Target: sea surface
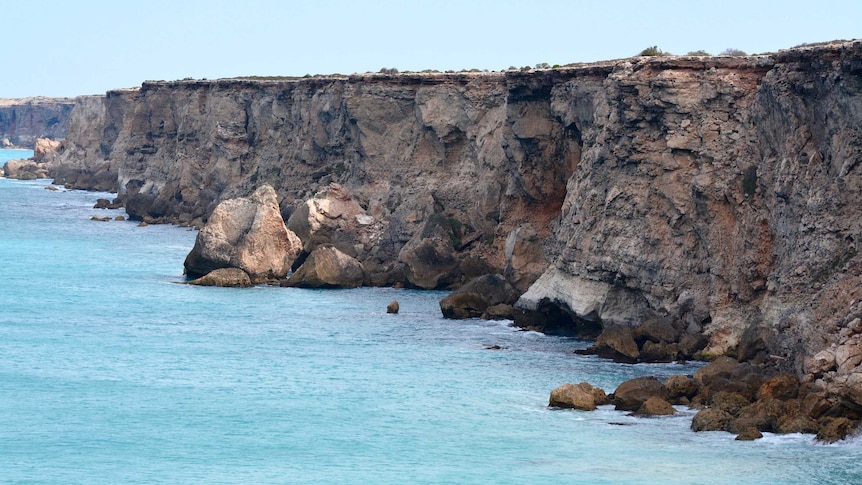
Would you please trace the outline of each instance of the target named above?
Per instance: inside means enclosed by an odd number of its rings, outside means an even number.
[[[197,234],[187,228],[89,220],[94,215],[119,215],[123,212],[91,208],[101,193],[45,189],[49,181],[0,181],[0,483],[104,483],[537,484],[845,484],[862,482],[862,442],[855,440],[833,445],[816,444],[811,435],[769,435],[755,442],[736,442],[728,432],[694,433],[688,429],[693,412],[684,408],[673,418],[634,418],[605,406],[594,412],[548,409],[549,391],[563,383],[587,381],[611,393],[620,382],[636,376],[693,373],[697,364],[623,365],[572,353],[588,343],[516,330],[503,322],[444,320],[437,302],[447,293],[398,289],[310,290],[260,286],[246,290],[185,286],[181,266]],[[399,300],[402,313],[390,316],[384,310],[390,301]],[[0,161],[23,156],[0,150]]]

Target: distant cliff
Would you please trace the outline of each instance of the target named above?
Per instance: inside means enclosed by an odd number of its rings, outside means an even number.
[[[36,138],[50,138],[56,140],[65,138],[71,113],[75,103],[73,98],[39,98],[7,99],[0,99],[0,140],[5,139],[15,146],[28,147],[32,148]]]
[[[768,361],[825,383],[862,407],[862,377],[860,343],[862,308],[862,204],[862,41],[805,46],[764,57],[643,57],[530,72],[383,75],[375,74],[293,80],[238,80],[147,82],[137,91],[118,91],[77,106],[58,170],[107,173],[133,218],[200,225],[221,199],[249,193],[266,182],[278,190],[285,216],[298,214],[306,200],[325,197],[330,182],[342,185],[368,216],[362,238],[345,229],[327,241],[358,258],[379,284],[423,285],[410,261],[417,254],[446,270],[433,283],[440,287],[456,286],[477,273],[502,272],[522,293],[523,325],[571,334],[585,328],[638,327],[645,322],[666,326],[680,343],[707,338],[680,355],[735,355],[745,360]],[[421,245],[422,240],[442,234],[452,240],[449,249]],[[651,344],[640,340],[639,351],[646,355]]]

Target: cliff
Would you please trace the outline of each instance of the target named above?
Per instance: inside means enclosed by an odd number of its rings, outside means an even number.
[[[520,324],[558,333],[589,334],[613,327],[667,329],[670,336],[662,355],[733,355],[748,361],[771,362],[830,387],[862,410],[861,331],[860,193],[862,178],[862,41],[805,46],[762,57],[644,57],[529,72],[383,75],[376,74],[289,80],[238,80],[145,82],[138,91],[111,92],[100,102],[78,105],[58,169],[99,170],[112,176],[131,216],[146,220],[201,225],[221,199],[248,194],[265,182],[278,190],[284,216],[308,218],[307,200],[327,199],[331,182],[360,206],[351,212],[363,226],[341,225],[328,239],[375,275],[369,283],[449,288],[481,273],[502,273],[522,293]],[[430,280],[417,273],[417,258],[447,269]],[[645,357],[652,342],[640,339],[635,350]]]
[[[0,140],[8,140],[12,145],[32,148],[37,138],[50,138],[56,140],[62,139],[66,136],[68,124],[75,100],[70,98],[40,98],[6,99],[0,99]]]

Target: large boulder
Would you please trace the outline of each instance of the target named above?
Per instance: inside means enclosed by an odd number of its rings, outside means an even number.
[[[272,187],[265,185],[256,190],[251,197],[231,199],[221,202],[212,213],[207,224],[198,234],[194,247],[185,260],[185,269],[188,276],[194,278],[202,276],[216,269],[232,267],[244,270],[254,283],[276,280],[286,276],[301,250],[301,242],[295,234],[286,228],[280,212],[276,193]]]
[[[331,246],[320,246],[314,249],[298,269],[287,280],[282,282],[282,286],[310,288],[353,288],[362,286],[365,274],[362,265],[354,258]]]
[[[39,163],[52,161],[54,157],[53,155],[59,150],[62,144],[60,141],[57,141],[46,138],[37,138],[34,143],[34,160]]]
[[[356,257],[360,252],[367,251],[380,230],[378,221],[366,212],[343,185],[333,183],[297,207],[290,216],[286,224],[302,241],[304,251],[309,254],[320,245],[331,245],[349,256]]]
[[[41,178],[45,178],[48,176],[47,169],[44,164],[38,163],[31,159],[25,159],[23,160],[10,160],[5,163],[3,167],[3,172],[6,178],[25,180],[33,180]]]
[[[652,376],[635,378],[624,382],[618,386],[614,393],[615,410],[636,411],[648,400],[652,397],[657,397],[661,399],[666,399],[666,392],[660,381]]]
[[[602,332],[591,347],[589,352],[602,357],[611,359],[618,362],[629,363],[633,363],[637,362],[640,355],[640,351],[634,339],[631,328],[625,325],[619,325],[609,324],[604,327]]]
[[[588,411],[595,410],[597,406],[607,403],[608,399],[603,389],[594,387],[585,381],[578,384],[567,383],[553,390],[550,395],[549,406],[563,408],[570,408]]]
[[[511,305],[517,300],[518,295],[513,287],[501,275],[491,274],[476,278],[454,291],[440,302],[440,307],[444,317],[454,319],[476,318],[485,316],[488,308],[497,305]]]
[[[247,287],[252,286],[251,280],[247,273],[241,269],[237,268],[219,268],[197,279],[188,282],[188,284],[202,286],[233,287]]]

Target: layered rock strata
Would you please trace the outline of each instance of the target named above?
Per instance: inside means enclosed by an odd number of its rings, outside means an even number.
[[[32,148],[37,138],[49,138],[55,140],[62,140],[66,135],[72,110],[75,104],[75,98],[57,98],[35,97],[36,98],[0,99],[0,139],[8,142],[9,146],[16,146]]]
[[[223,80],[144,83],[139,90],[114,92],[81,108],[80,120],[92,119],[71,130],[57,169],[113,175],[130,215],[150,221],[203,225],[221,200],[248,194],[265,182],[276,188],[282,213],[307,230],[303,252],[328,244],[361,263],[369,284],[448,289],[485,273],[500,273],[520,292],[518,324],[544,331],[593,337],[605,333],[604,348],[636,361],[729,355],[797,374],[850,408],[862,406],[862,371],[858,354],[862,308],[862,262],[859,255],[862,179],[862,41],[803,46],[767,56],[635,58],[531,72],[333,76],[281,81]]]

